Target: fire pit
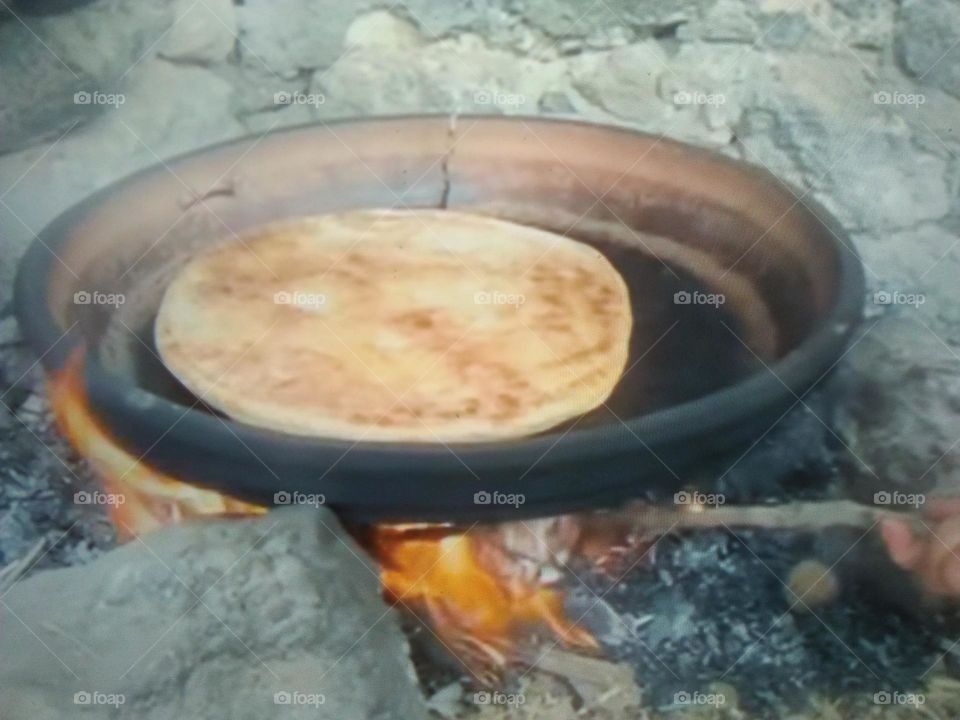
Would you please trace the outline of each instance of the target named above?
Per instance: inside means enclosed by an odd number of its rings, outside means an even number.
[[[891,510],[852,503],[821,440],[833,391],[812,392],[837,364],[859,319],[863,285],[859,260],[832,219],[766,173],[701,150],[624,130],[579,123],[496,117],[411,117],[309,126],[210,148],[128,178],[61,216],[40,237],[21,265],[15,301],[25,334],[47,367],[54,410],[62,430],[100,474],[120,534],[136,535],[190,516],[260,513],[292,496],[332,507],[362,548],[376,559],[385,597],[403,609],[423,688],[433,690],[466,672],[476,685],[505,688],[517,666],[596,684],[607,696],[614,662],[642,686],[644,707],[675,709],[689,698],[719,698],[768,718],[804,704],[810,696],[912,692],[921,686],[937,657],[942,617],[916,622],[891,604],[882,589],[895,584],[901,605],[919,606],[909,578],[895,570],[871,529]],[[627,371],[604,406],[546,432],[510,442],[419,445],[307,439],[263,430],[224,418],[185,390],[161,364],[152,340],[156,310],[169,279],[197,252],[271,220],[358,207],[440,207],[487,214],[569,235],[599,248],[620,271],[630,290],[634,323]],[[805,566],[833,589],[812,609],[793,577]],[[818,457],[813,467],[783,460],[796,448]],[[523,503],[485,503],[490,492],[525,498]],[[316,523],[337,525],[335,516],[318,507]],[[789,413],[803,399],[811,414]]]
[[[26,336],[67,399],[83,399],[76,412],[90,412],[88,432],[103,433],[155,471],[259,506],[273,503],[278,492],[320,494],[343,516],[354,521],[464,521],[538,516],[611,505],[651,490],[672,491],[683,485],[682,474],[705,458],[740,451],[761,437],[772,423],[834,366],[859,318],[863,291],[860,261],[831,217],[761,170],[691,147],[625,130],[580,123],[515,118],[417,116],[307,126],[205,149],[126,178],[65,213],[43,231],[21,263],[15,303]],[[453,207],[534,225],[591,243],[607,255],[627,280],[635,316],[629,369],[604,407],[563,427],[512,442],[423,446],[300,438],[262,430],[218,416],[184,391],[156,358],[151,325],[166,282],[194,252],[269,220],[351,207]],[[477,503],[475,496],[493,490],[526,498],[522,506]]]

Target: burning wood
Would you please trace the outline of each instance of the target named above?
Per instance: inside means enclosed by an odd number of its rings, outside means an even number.
[[[382,565],[382,578],[388,597],[424,610],[441,642],[458,657],[481,682],[490,683],[511,663],[520,660],[520,652],[540,628],[547,628],[565,646],[593,652],[599,645],[590,634],[567,618],[563,605],[563,594],[545,582],[541,572],[548,566],[531,564],[528,558],[512,554],[508,545],[490,531],[458,533],[436,528],[406,529],[402,527],[381,526],[374,531],[371,549]]]

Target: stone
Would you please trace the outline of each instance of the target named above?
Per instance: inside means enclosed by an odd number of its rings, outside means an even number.
[[[161,59],[155,59],[143,63],[132,72],[126,100],[117,113],[106,117],[104,126],[96,129],[102,133],[98,139],[100,143],[107,144],[108,133],[112,133],[115,142],[132,147],[135,152],[146,152],[153,162],[201,147],[242,135],[245,130],[233,115],[234,87],[214,71],[195,66],[179,66]],[[157,103],[156,97],[163,97],[165,102]]]
[[[960,4],[953,0],[903,0],[896,22],[895,33],[895,43],[897,58],[903,68],[922,83],[939,88],[960,98]]]
[[[170,2],[144,3],[137,0],[98,0],[61,15],[32,18],[28,21],[31,28],[50,50],[72,68],[79,68],[94,78],[99,84],[88,91],[116,92],[135,66],[154,55],[158,44],[175,19]]]
[[[12,316],[8,316],[0,318],[0,348],[6,346],[20,343],[22,339],[16,319]]]
[[[760,34],[759,27],[749,7],[738,0],[720,0],[708,9],[700,20],[686,24],[678,29],[678,37],[682,40],[692,40],[699,39],[713,42],[736,43],[752,43]]]
[[[960,253],[960,236],[933,223],[923,223],[916,227],[885,233],[858,234],[854,236],[870,278],[879,286],[906,293],[921,293],[952,289],[950,279],[958,269],[957,258]]]
[[[805,52],[780,54],[771,64],[773,81],[760,83],[748,105],[750,112],[763,111],[772,123],[763,134],[802,171],[802,185],[851,229],[875,228],[886,232],[945,217],[952,201],[946,180],[947,160],[935,154],[916,151],[909,128],[900,115],[914,109],[877,103],[876,89],[866,69],[855,63],[838,64],[834,58]],[[831,83],[824,84],[822,78],[830,75]],[[751,138],[740,136],[746,146]]]
[[[101,111],[103,107],[76,102],[77,94],[96,85],[96,79],[82,70],[75,70],[64,64],[19,26],[13,23],[0,24],[0,67],[4,68],[0,76],[0,155],[35,143],[54,139]],[[0,187],[0,195],[6,188]]]
[[[333,65],[344,53],[343,38],[355,15],[365,9],[365,3],[344,3],[337,0],[247,0],[236,9],[240,40],[237,48],[242,62],[251,66],[262,67],[284,78],[296,77],[299,73]]]
[[[530,0],[512,4],[530,24],[541,28],[553,37],[588,36],[606,28],[623,26],[635,29],[643,35],[655,34],[697,18],[704,8],[712,5],[712,0],[682,0],[666,4],[657,0],[608,0],[594,5],[586,4],[579,0]]]
[[[911,127],[914,141],[923,151],[938,155],[948,160],[960,155],[960,132],[957,128],[955,118],[960,117],[960,99],[938,89],[929,87],[917,87],[910,83],[892,83],[887,87],[906,89],[906,94],[923,95],[923,104],[919,108],[907,107],[899,115],[904,122]],[[956,180],[952,186],[952,193],[955,198],[960,189]],[[954,178],[960,169],[955,167]]]
[[[132,70],[155,52],[155,45],[174,20],[170,3],[142,3],[137,0],[96,0],[63,14],[37,17],[22,16],[20,21],[0,24],[0,100],[0,153],[21,149],[31,144],[51,139],[79,123],[101,115],[110,109],[109,97],[122,93],[122,87]]]
[[[237,39],[238,30],[233,0],[204,0],[198,3],[193,0],[177,0],[173,6],[174,21],[160,46],[160,55],[170,60],[188,63],[210,64],[225,61],[233,50]]]
[[[408,20],[396,16],[387,11],[379,10],[368,14],[362,15],[355,19],[347,29],[344,44],[348,48],[388,48],[396,50],[414,49],[422,45],[425,41],[416,25]]]
[[[779,50],[792,50],[811,45],[818,39],[819,29],[804,11],[794,11],[763,15],[760,24],[760,35],[765,46]]]
[[[377,570],[326,508],[285,508],[258,519],[217,519],[164,529],[111,551],[84,566],[39,572],[11,588],[0,609],[5,630],[0,640],[0,698],[5,720],[40,720],[69,717],[156,720],[187,716],[199,720],[259,720],[265,717],[364,719],[426,718],[427,712],[397,619],[381,599]]]
[[[865,327],[872,328],[847,356],[860,378],[854,404],[849,407],[847,420],[840,423],[840,430],[854,456],[850,466],[858,479],[853,485],[863,487],[863,495],[868,496],[877,490],[898,487],[907,492],[928,492],[938,485],[955,493],[957,462],[951,451],[960,432],[960,374],[957,370],[957,350],[951,348],[934,324],[933,313],[927,306],[887,305],[878,319],[868,320]]]
[[[895,18],[896,4],[890,0],[831,0],[831,13],[824,21],[839,40],[853,48],[863,48],[875,50],[886,50],[891,43]]]
[[[724,147],[731,142],[742,111],[744,98],[749,96],[749,88],[763,81],[766,74],[759,52],[751,49],[741,52],[738,63],[725,62],[723,46],[709,43],[683,43],[675,56],[668,56],[659,41],[647,40],[608,53],[582,56],[571,62],[572,85],[586,102],[578,105],[577,111],[603,119],[616,118],[646,131],[716,148]]]
[[[350,52],[344,61],[327,70],[317,72],[310,87],[310,93],[324,96],[327,101],[317,108],[321,117],[332,118],[362,115],[435,111],[533,114],[543,93],[562,87],[566,67],[560,62],[540,62],[520,57],[506,51],[487,48],[481,39],[474,36],[462,36],[455,40],[447,40],[425,46],[412,53],[379,48],[358,48]]]
[[[129,86],[121,104],[106,106],[93,122],[72,131],[60,141],[0,157],[0,292],[0,305],[8,301],[16,263],[34,236],[57,215],[93,192],[130,173],[189,150],[245,134],[247,129],[233,117],[233,87],[210,70],[192,66],[176,66],[160,59],[150,59],[131,70]]]
[[[836,153],[831,157],[840,158],[836,165],[825,170],[825,174],[814,181],[816,187],[813,195],[852,227],[890,231],[906,228],[945,217],[950,210],[952,200],[945,180],[947,163],[938,156],[913,151],[910,139],[899,134],[879,130],[861,135],[856,141],[855,151],[841,157],[843,150],[838,142]],[[871,179],[883,175],[886,181],[879,188],[871,184]],[[891,163],[891,158],[899,158],[899,162]]]
[[[462,709],[464,694],[464,689],[459,682],[453,682],[440,689],[428,698],[428,708],[433,713],[449,720],[455,720],[460,713]]]
[[[664,108],[658,94],[659,78],[668,71],[669,60],[662,46],[655,40],[647,40],[608,53],[586,56],[572,64],[573,80],[574,87],[588,100],[612,114],[625,119],[652,118],[662,116]]]

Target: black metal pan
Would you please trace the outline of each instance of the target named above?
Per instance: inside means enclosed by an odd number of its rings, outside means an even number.
[[[844,232],[828,214],[763,170],[673,141],[623,129],[578,122],[512,117],[415,116],[356,120],[298,127],[203,149],[125,178],[64,213],[43,231],[22,260],[16,284],[16,310],[26,336],[50,373],[59,373],[77,351],[85,352],[84,381],[91,405],[102,425],[131,452],[165,473],[251,501],[270,504],[278,492],[322,493],[329,504],[353,521],[469,521],[535,516],[609,505],[653,491],[668,492],[683,486],[705,458],[740,451],[752,444],[839,360],[860,317],[864,292],[861,264]],[[358,442],[298,437],[272,432],[218,416],[184,392],[152,352],[152,322],[165,284],[182,263],[204,245],[270,220],[350,207],[447,207],[487,213],[569,234],[604,251],[629,283],[636,322],[632,335],[630,367],[605,407],[548,432],[507,442],[446,445]],[[124,294],[124,305],[84,304],[79,293]],[[725,297],[723,305],[701,302],[710,294]]]

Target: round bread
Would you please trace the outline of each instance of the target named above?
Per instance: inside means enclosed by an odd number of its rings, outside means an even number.
[[[609,397],[626,365],[632,320],[627,286],[610,262],[593,247],[552,233],[483,216],[440,210],[363,210],[299,219],[265,226],[233,242],[192,258],[168,286],[156,319],[155,340],[162,359],[176,377],[205,402],[236,419],[265,428],[302,435],[372,441],[454,442],[506,439],[543,431],[596,408]]]

